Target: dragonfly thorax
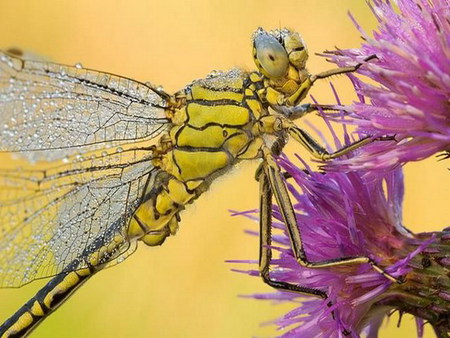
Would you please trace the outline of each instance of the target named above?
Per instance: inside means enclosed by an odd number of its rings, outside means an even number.
[[[261,157],[260,150],[265,141],[261,135],[268,131],[258,128],[259,121],[269,115],[257,93],[249,73],[237,70],[227,72],[218,72],[203,79],[197,80],[185,88],[183,93],[177,95],[184,101],[175,108],[171,107],[167,110],[173,124],[170,129],[161,139],[154,152],[160,155],[153,164],[161,169],[159,190],[150,189],[146,192],[147,200],[138,208],[131,223],[129,236],[141,238],[148,245],[159,245],[169,235],[177,230],[178,214],[186,205],[194,200],[207,189],[213,180],[226,172],[241,160]]]

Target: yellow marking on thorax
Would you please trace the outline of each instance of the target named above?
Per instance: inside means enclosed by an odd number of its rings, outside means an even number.
[[[261,117],[262,113],[262,107],[260,101],[259,101],[255,99],[247,99],[246,102],[248,106],[252,112],[255,118],[255,119],[259,119]]]
[[[263,80],[263,76],[262,75],[255,72],[252,72],[250,75],[250,80],[253,82],[258,82]]]
[[[221,82],[226,81],[226,88],[228,88],[237,91],[241,90],[243,87],[243,79],[240,77],[236,77],[232,78],[228,77],[224,79],[218,79],[220,83]],[[217,86],[216,85],[217,89],[221,89]],[[214,80],[216,79],[213,79],[212,83],[214,83]]]
[[[283,95],[272,87],[268,87],[266,91],[266,100],[272,105],[281,105],[285,102],[283,102],[284,98],[284,95]]]
[[[217,148],[221,147],[225,140],[232,135],[241,132],[240,129],[223,127],[214,125],[208,127],[203,130],[195,129],[188,126],[183,126],[180,131],[173,135],[173,141],[177,146],[182,147],[202,147]]]
[[[173,152],[173,159],[179,169],[178,178],[183,181],[185,181],[205,178],[217,171],[228,166],[230,164],[231,160],[225,151],[212,152],[204,151],[196,151],[194,152],[175,149]]]
[[[241,159],[254,159],[261,156],[260,151],[264,143],[264,141],[261,137],[257,137],[251,142],[245,152],[239,155],[238,158]]]
[[[223,148],[229,151],[233,156],[233,157],[237,157],[237,156],[241,151],[251,140],[248,134],[244,132],[239,132],[241,133],[237,133],[232,137],[231,137],[224,143]]]
[[[197,100],[209,100],[207,101],[216,100],[233,100],[239,102],[243,100],[244,94],[226,90],[224,91],[219,91],[202,87],[203,86],[195,85],[191,89],[191,95],[192,99]]]
[[[197,128],[201,128],[210,123],[232,126],[242,126],[250,122],[250,116],[248,110],[244,107],[232,105],[227,105],[207,106],[192,102],[188,105],[187,112],[189,119],[189,125]]]

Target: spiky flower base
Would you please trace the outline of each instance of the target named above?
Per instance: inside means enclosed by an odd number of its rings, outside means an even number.
[[[384,294],[382,299],[376,302],[373,306],[387,306],[395,309],[402,313],[409,313],[427,322],[432,325],[438,337],[447,337],[450,330],[450,227],[441,232],[429,233],[423,233],[415,235],[413,239],[408,238],[404,240],[405,246],[396,250],[395,255],[400,256],[405,255],[405,253],[412,252],[419,242],[432,240],[432,242],[421,252],[411,259],[408,265],[411,269],[406,276],[405,283],[389,290]]]

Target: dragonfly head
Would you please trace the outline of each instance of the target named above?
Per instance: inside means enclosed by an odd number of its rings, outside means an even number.
[[[308,58],[308,52],[305,44],[299,33],[290,30],[285,28],[280,30],[276,30],[268,32],[261,28],[259,28],[253,35],[253,56],[255,63],[259,70],[265,77],[278,82],[284,82],[290,80],[296,80],[300,77],[299,73],[305,72],[305,65]]]

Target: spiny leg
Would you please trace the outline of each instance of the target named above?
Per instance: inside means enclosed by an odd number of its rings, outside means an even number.
[[[279,128],[287,131],[289,135],[302,145],[303,147],[307,149],[310,154],[316,158],[323,160],[328,160],[340,157],[365,145],[378,140],[382,141],[395,140],[395,136],[386,136],[382,137],[374,138],[370,136],[365,137],[346,146],[334,152],[330,153],[312,137],[305,131],[295,125],[291,120],[284,119],[280,124]]]
[[[395,141],[395,135],[391,136],[374,137],[370,136],[365,137],[346,146],[334,152],[330,153],[312,137],[305,131],[300,128],[292,121],[283,116],[276,116],[270,115],[259,119],[259,126],[262,131],[271,133],[277,135],[283,135],[287,134],[292,137],[311,153],[310,154],[316,158],[323,160],[330,160],[344,155],[365,145],[375,141],[388,141],[392,140]]]
[[[320,79],[324,79],[336,75],[350,73],[354,72],[360,68],[364,63],[376,58],[376,55],[372,55],[363,60],[364,61],[353,66],[344,67],[332,69],[314,75],[310,75],[307,80],[303,82],[299,88],[290,96],[287,98],[285,103],[289,106],[294,107],[298,105],[305,97],[315,82]]]
[[[298,119],[309,113],[313,112],[317,112],[321,110],[334,111],[340,111],[342,110],[334,105],[313,104],[309,103],[300,104],[293,107],[285,106],[277,106],[277,111],[281,113],[289,119],[292,120]]]
[[[313,83],[318,79],[322,79],[330,77],[336,75],[350,73],[354,72],[360,68],[363,64],[373,59],[375,59],[378,57],[375,55],[371,55],[364,59],[364,61],[353,66],[342,67],[328,70],[311,76],[311,82]]]
[[[272,252],[270,247],[271,243],[272,213],[272,193],[269,181],[266,172],[263,167],[258,177],[260,188],[260,241],[259,264],[259,268],[262,279],[267,284],[279,290],[287,291],[327,298],[327,296],[325,292],[315,289],[303,287],[298,285],[280,281],[273,280],[270,276],[270,265],[272,256]]]
[[[288,129],[289,135],[290,135],[305,148],[307,149],[310,154],[316,158],[323,160],[328,160],[340,157],[369,143],[373,142],[372,137],[367,137],[363,138],[344,147],[334,152],[330,153],[312,137],[308,133],[297,126],[294,125]]]
[[[343,265],[356,264],[362,264],[366,263],[371,265],[375,270],[393,282],[402,283],[403,281],[397,279],[386,272],[374,262],[371,258],[364,256],[352,256],[330,259],[318,262],[313,262],[309,261],[304,250],[301,235],[298,227],[294,210],[286,187],[281,174],[279,167],[274,158],[269,148],[264,148],[263,153],[265,164],[264,171],[268,178],[270,188],[274,195],[286,226],[291,243],[291,247],[298,263],[302,266],[310,268],[324,268]]]
[[[373,137],[367,137],[353,143],[335,152],[330,153],[309,135],[308,133],[296,126],[294,122],[284,117],[279,116],[273,119],[273,116],[269,116],[260,120],[262,130],[269,130],[274,133],[287,133],[292,137],[311,153],[311,155],[319,159],[326,160],[332,159],[347,154],[347,153],[373,141]]]

